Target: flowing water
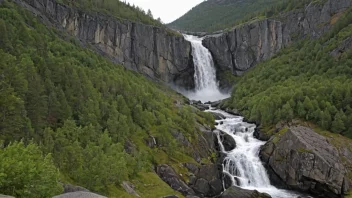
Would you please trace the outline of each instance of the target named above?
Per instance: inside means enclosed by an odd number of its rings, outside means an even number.
[[[236,148],[230,152],[226,152],[223,148],[222,142],[219,142],[222,152],[226,154],[223,164],[224,173],[230,176],[232,180],[232,184],[245,189],[256,190],[270,194],[273,198],[282,198],[303,197],[303,196],[291,191],[281,190],[276,188],[270,184],[269,177],[259,157],[259,151],[261,146],[266,143],[255,138],[254,137],[255,125],[243,122],[243,117],[234,116],[223,111],[214,109],[209,110],[223,115],[227,118],[222,120],[216,120],[219,124],[217,128],[233,137],[236,142]],[[202,38],[188,35],[184,35],[185,39],[191,42],[192,46],[192,53],[195,70],[195,74],[194,78],[196,87],[195,92],[186,94],[184,94],[193,100],[200,100],[203,102],[221,100],[230,96],[220,92],[216,78],[216,72],[211,54],[208,49],[202,45]]]
[[[195,76],[194,74],[195,84],[195,92],[185,93],[187,97],[193,100],[201,100],[202,102],[213,101],[224,99],[229,97],[228,93],[227,95],[220,92],[216,78],[216,72],[213,61],[212,56],[208,49],[203,46],[202,43],[203,38],[198,37],[189,35],[184,35],[185,39],[189,41],[192,45],[192,53],[195,70]]]
[[[236,142],[236,147],[234,150],[227,152],[223,149],[222,143],[218,137],[219,142],[222,152],[226,154],[223,164],[224,174],[229,175],[232,179],[232,184],[245,189],[254,190],[254,189],[260,192],[264,192],[269,194],[274,198],[282,198],[305,197],[303,195],[290,191],[278,189],[270,184],[269,177],[259,157],[260,147],[266,143],[259,140],[254,137],[254,133],[256,125],[243,122],[243,117],[235,116],[220,110],[212,109],[207,111],[219,113],[225,116],[227,118],[222,120],[216,120],[219,124],[216,128],[228,134],[234,138]]]

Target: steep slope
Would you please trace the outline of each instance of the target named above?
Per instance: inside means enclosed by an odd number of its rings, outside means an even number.
[[[239,109],[250,119],[258,121],[264,126],[270,126],[282,121],[290,121],[295,118],[299,118],[305,120],[313,122],[326,130],[352,137],[352,126],[350,121],[352,118],[351,104],[352,82],[351,53],[350,49],[352,13],[350,8],[338,21],[332,29],[319,39],[311,40],[303,40],[286,49],[282,50],[279,54],[272,59],[259,64],[242,77],[238,79],[229,104],[233,107]]]
[[[176,33],[162,27],[153,26],[127,20],[123,20],[107,15],[88,12],[73,8],[59,3],[55,0],[24,0],[18,2],[22,5],[41,17],[46,24],[66,31],[71,35],[76,37],[86,45],[91,45],[99,53],[109,58],[114,62],[122,65],[129,69],[136,71],[155,80],[168,84],[174,84],[189,89],[194,88],[194,81],[193,77],[194,71],[193,63],[191,55],[191,46],[189,42],[184,39],[182,35]]]
[[[202,43],[209,49],[213,56],[215,64],[219,71],[226,71],[230,70],[233,74],[240,75],[256,65],[258,63],[270,59],[282,49],[299,40],[307,37],[314,38],[318,38],[333,27],[336,22],[352,4],[350,0],[330,0],[319,2],[315,1],[304,6],[305,7],[281,13],[273,18],[258,20],[236,26],[231,30],[222,34],[207,36]],[[291,10],[288,6],[287,10]]]
[[[148,80],[138,73],[129,71],[122,67],[93,52],[90,48],[82,48],[80,41],[64,32],[49,28],[31,13],[11,2],[1,1],[0,10],[0,154],[4,163],[0,163],[0,191],[19,197],[50,197],[56,193],[55,183],[73,183],[110,197],[129,196],[120,186],[125,181],[133,182],[136,192],[144,197],[159,197],[171,194],[179,194],[161,180],[154,171],[153,167],[162,164],[166,164],[176,170],[178,179],[183,182],[188,179],[188,171],[179,165],[187,162],[197,169],[201,164],[211,164],[211,157],[214,151],[214,141],[210,129],[214,121],[210,114],[200,112],[184,104],[185,98],[165,87]],[[22,143],[8,149],[8,143],[21,140],[29,147],[24,147]],[[45,5],[42,1],[31,1],[35,5]],[[46,9],[48,12],[62,9],[56,6],[54,10]],[[26,161],[19,161],[21,155],[25,156]],[[52,168],[51,160],[57,169]],[[58,170],[60,174],[59,182],[57,176]],[[184,177],[178,177],[182,173]]]
[[[167,26],[176,29],[185,31],[200,32],[212,32],[229,28],[233,26],[242,20],[254,15],[254,13],[258,13],[262,12],[266,9],[282,2],[281,0],[208,0],[204,1],[192,9],[184,15]]]

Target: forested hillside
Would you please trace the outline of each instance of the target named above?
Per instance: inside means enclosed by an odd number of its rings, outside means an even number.
[[[90,12],[97,12],[111,15],[116,17],[120,19],[126,19],[132,21],[158,26],[162,26],[160,19],[158,20],[154,19],[152,14],[149,9],[148,12],[134,5],[127,4],[119,0],[73,0],[75,1],[69,0],[58,0],[58,2],[63,3],[67,5],[77,7],[85,11]]]
[[[222,30],[230,29],[236,25],[250,20],[271,17],[273,17],[280,13],[302,7],[313,1],[311,0],[257,0],[207,0],[195,7],[178,19],[167,25],[170,27],[179,30],[197,32],[212,32]],[[323,2],[327,0],[318,0],[318,2]]]
[[[306,39],[299,42],[286,49],[282,50],[279,54],[270,60],[258,65],[237,81],[231,99],[227,103],[230,107],[239,109],[247,117],[251,120],[257,120],[264,126],[271,126],[281,121],[290,121],[295,118],[315,123],[324,129],[352,138],[352,54],[350,48],[352,29],[352,13],[350,8],[337,22],[332,30],[319,39],[314,40]]]
[[[112,196],[123,195],[120,185],[122,181],[140,178],[136,189],[147,197],[152,192],[150,197],[176,193],[171,188],[161,181],[152,170],[152,165],[162,163],[178,163],[186,161],[194,161],[189,155],[195,151],[182,145],[173,137],[173,132],[180,133],[195,145],[197,140],[197,123],[213,125],[213,117],[184,105],[184,98],[165,87],[148,80],[139,74],[128,71],[121,66],[112,63],[103,57],[81,47],[79,41],[63,33],[46,27],[29,12],[12,3],[4,1],[0,6],[0,141],[0,192],[17,197],[49,197],[62,192],[58,182],[67,182],[83,186],[93,191]],[[148,147],[146,142],[152,136],[158,140],[158,148]],[[143,182],[149,183],[152,187],[146,187]]]

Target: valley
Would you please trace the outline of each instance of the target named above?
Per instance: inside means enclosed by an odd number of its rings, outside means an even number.
[[[290,1],[262,0],[209,0],[201,3],[175,22],[165,25],[140,8],[121,1],[103,0],[90,1],[44,0],[2,0],[0,6],[0,193],[19,198],[56,197],[99,197],[228,198],[350,197],[352,193],[352,48],[352,0],[301,0],[295,4]]]

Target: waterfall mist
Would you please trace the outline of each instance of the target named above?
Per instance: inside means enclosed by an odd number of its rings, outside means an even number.
[[[192,45],[192,53],[195,70],[195,76],[194,74],[195,84],[195,92],[181,92],[186,96],[192,100],[199,100],[203,102],[211,101],[215,101],[223,99],[230,97],[230,94],[225,94],[220,91],[216,78],[216,72],[213,61],[212,56],[208,49],[203,46],[202,43],[203,38],[198,37],[190,35],[184,35],[185,39],[189,41]]]

